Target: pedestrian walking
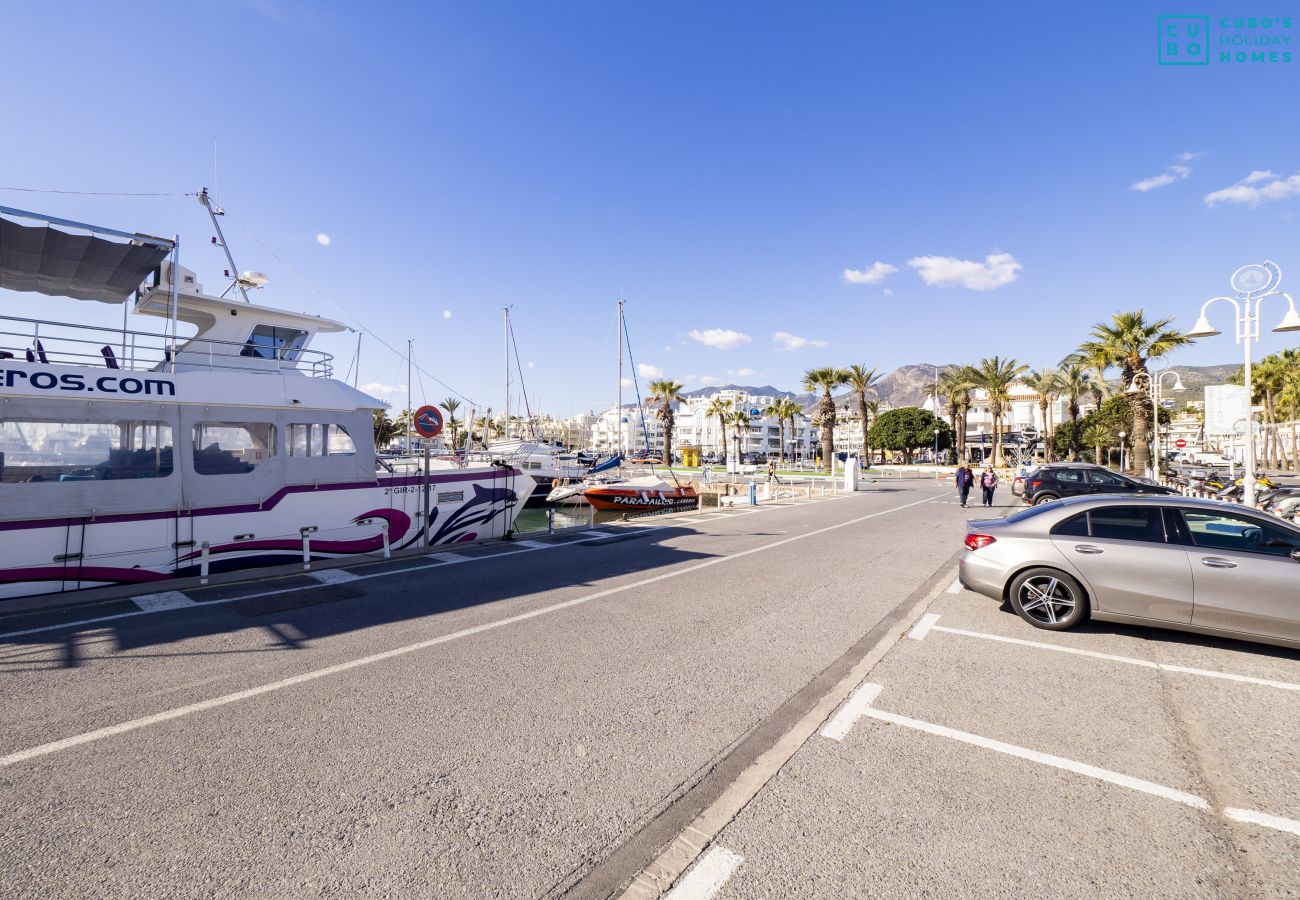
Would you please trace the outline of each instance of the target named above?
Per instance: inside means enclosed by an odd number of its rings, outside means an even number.
[[[992,467],[986,467],[980,479],[982,491],[983,506],[988,507],[992,507],[993,503],[994,493],[998,484],[998,478]]]
[[[964,508],[968,505],[968,499],[971,488],[975,480],[973,473],[969,464],[965,464],[958,468],[955,474],[955,483],[960,501],[960,505]]]

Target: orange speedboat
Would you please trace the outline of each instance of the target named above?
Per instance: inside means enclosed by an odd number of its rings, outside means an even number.
[[[582,495],[590,505],[599,510],[634,512],[649,512],[670,509],[692,509],[698,506],[698,496],[696,490],[688,485],[671,484],[656,477],[651,476],[608,485],[593,486],[584,491]]]

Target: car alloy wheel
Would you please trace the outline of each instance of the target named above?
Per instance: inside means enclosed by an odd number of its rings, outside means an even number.
[[[1057,496],[1050,494],[1041,494],[1033,500],[1033,505],[1041,505],[1058,500]]]
[[[1076,580],[1063,572],[1043,568],[1030,570],[1019,575],[1012,584],[1010,593],[1013,608],[1018,615],[1035,627],[1050,630],[1063,630],[1074,626],[1087,617],[1087,601],[1082,588]]]

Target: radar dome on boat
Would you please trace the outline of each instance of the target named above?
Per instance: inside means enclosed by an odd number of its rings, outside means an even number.
[[[238,280],[239,284],[245,287],[260,288],[264,286],[268,283],[269,279],[265,273],[253,271],[245,271],[239,276]]]

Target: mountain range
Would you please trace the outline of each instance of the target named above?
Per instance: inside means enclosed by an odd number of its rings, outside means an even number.
[[[938,373],[957,368],[957,365],[921,363],[900,366],[882,377],[868,394],[869,398],[878,399],[893,407],[920,406],[925,399],[929,388]],[[1223,384],[1240,369],[1239,363],[1204,366],[1174,366],[1186,390],[1182,393],[1170,393],[1170,379],[1165,380],[1166,395],[1180,405],[1188,401],[1204,399],[1204,390],[1207,385]],[[712,395],[722,390],[739,390],[754,396],[790,397],[809,411],[818,404],[819,396],[805,392],[783,391],[771,385],[758,386],[733,384],[684,391],[681,396],[689,398]],[[852,391],[834,395],[838,406],[853,399]]]

